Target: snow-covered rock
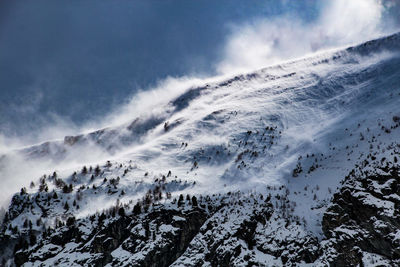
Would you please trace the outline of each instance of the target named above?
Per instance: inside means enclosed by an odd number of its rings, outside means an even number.
[[[293,266],[394,265],[399,264],[399,208],[398,171],[400,128],[400,33],[341,50],[327,52],[226,79],[217,79],[202,86],[191,88],[167,100],[153,112],[145,111],[125,124],[24,148],[1,157],[2,166],[6,166],[16,153],[28,162],[51,161],[58,168],[39,177],[32,177],[32,183],[13,196],[0,231],[0,253],[3,265],[12,264],[28,266],[81,265],[92,266]],[[88,161],[77,166],[66,164],[75,156],[97,150],[110,158],[99,162],[89,156]]]

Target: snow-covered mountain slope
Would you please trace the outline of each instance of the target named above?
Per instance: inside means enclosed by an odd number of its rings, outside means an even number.
[[[71,168],[60,168],[40,177],[32,177],[33,182],[14,195],[2,226],[0,248],[5,264],[13,262],[18,265],[65,265],[188,266],[244,266],[250,264],[261,266],[306,264],[315,265],[350,265],[399,264],[398,239],[399,219],[398,212],[400,193],[397,189],[400,127],[400,33],[342,50],[327,52],[249,73],[191,88],[155,107],[154,112],[145,111],[126,124],[25,148],[16,152],[28,161],[51,160],[59,166],[80,154],[98,150],[109,156],[109,160]],[[357,222],[358,218],[368,218],[374,223],[385,226],[381,232],[370,229],[365,223]],[[372,244],[367,238],[379,236],[383,240]],[[12,157],[6,154],[2,159],[3,163]]]

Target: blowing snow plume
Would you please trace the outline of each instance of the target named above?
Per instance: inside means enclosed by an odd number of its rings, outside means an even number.
[[[219,73],[245,72],[299,57],[322,50],[340,47],[365,41],[393,32],[398,29],[398,25],[394,18],[399,15],[388,16],[388,9],[399,9],[395,1],[361,0],[348,1],[343,0],[325,1],[316,20],[308,22],[303,21],[294,14],[287,14],[274,18],[260,18],[244,25],[232,25],[232,33],[223,52],[224,58],[216,67]]]

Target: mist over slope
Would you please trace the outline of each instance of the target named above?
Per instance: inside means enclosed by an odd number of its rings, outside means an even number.
[[[2,226],[0,247],[7,260],[12,258],[17,265],[79,264],[84,265],[130,264],[144,266],[201,266],[241,266],[250,261],[261,266],[306,263],[311,264],[344,263],[348,264],[377,261],[386,264],[398,263],[399,253],[395,248],[396,237],[385,241],[394,251],[390,255],[380,252],[384,247],[363,245],[364,236],[358,237],[359,251],[343,256],[332,233],[338,230],[326,212],[334,210],[332,196],[341,192],[342,182],[377,171],[377,175],[392,175],[396,181],[400,131],[400,33],[344,49],[326,52],[229,78],[216,78],[173,94],[122,124],[25,148],[2,155],[2,174],[12,176],[37,164],[46,173],[32,173],[24,188],[14,195]],[[396,197],[385,200],[383,192],[371,213],[380,213],[380,204],[390,213],[398,209]],[[390,228],[398,233],[395,214]],[[197,224],[191,216],[193,211],[202,219]],[[16,245],[15,250],[7,248],[6,241]],[[114,229],[117,233],[108,236],[107,230]],[[359,176],[354,176],[357,168],[362,168]],[[227,252],[239,248],[237,255]],[[121,231],[122,226],[129,229],[130,233]],[[215,240],[206,239],[206,235],[215,236]],[[371,204],[365,196],[363,205]],[[364,226],[350,226],[353,231]],[[399,196],[398,190],[387,192]],[[254,236],[247,230],[253,228]],[[186,226],[180,220],[189,222]]]

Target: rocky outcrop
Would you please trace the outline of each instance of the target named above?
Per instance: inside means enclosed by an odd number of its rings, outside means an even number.
[[[67,265],[76,264],[84,266],[142,266],[149,267],[174,266],[268,266],[272,264],[295,266],[299,263],[311,263],[321,254],[318,240],[310,233],[304,231],[304,226],[296,219],[285,217],[280,209],[272,205],[270,195],[266,198],[261,195],[245,195],[238,192],[232,194],[211,196],[181,200],[164,205],[156,204],[139,209],[135,208],[133,212],[122,210],[117,208],[108,212],[76,220],[72,217],[56,228],[45,231],[36,244],[23,243],[17,247],[14,253],[14,262],[18,266],[28,263],[51,265]],[[271,260],[265,262],[265,257]]]
[[[375,168],[373,173],[365,175],[366,172],[359,173],[353,172],[348,176],[339,192],[335,194],[332,203],[325,213],[322,224],[324,233],[328,239],[325,247],[333,247],[335,251],[334,255],[330,262],[332,266],[352,266],[363,264],[363,256],[365,252],[379,255],[395,266],[400,264],[400,191],[400,186],[399,169],[396,165],[391,167]]]
[[[393,266],[400,265],[400,186],[399,167],[392,163],[382,166],[364,164],[345,178],[340,189],[334,196],[323,217],[322,226],[325,237],[321,242],[313,233],[308,232],[300,220],[284,211],[290,205],[284,195],[273,197],[286,205],[282,206],[273,205],[271,196],[255,195],[245,195],[240,192],[196,198],[183,197],[165,204],[155,203],[137,207],[130,211],[120,206],[103,213],[79,219],[69,217],[65,224],[61,223],[57,228],[45,230],[35,244],[26,242],[29,238],[28,233],[18,242],[14,251],[14,262],[18,266],[28,263],[51,265],[65,265],[76,264],[86,266],[104,266],[108,265],[157,267],[169,266],[295,266],[308,263],[318,266],[364,266],[367,260]]]
[[[203,209],[196,207],[184,210],[156,208],[146,214],[117,216],[110,218],[101,215],[94,219],[94,223],[90,233],[83,234],[81,227],[89,222],[84,220],[78,220],[56,230],[38,244],[28,249],[19,249],[14,256],[15,263],[19,266],[27,262],[49,262],[49,258],[54,264],[75,264],[95,266],[104,266],[109,263],[120,265],[126,263],[115,250],[119,249],[134,256],[138,254],[142,256],[135,259],[130,259],[129,263],[138,266],[168,266],[183,253],[192,239],[198,232],[207,217],[207,212]],[[60,258],[56,256],[65,252],[71,254],[89,255],[78,259]],[[68,250],[68,246],[74,248]]]
[[[304,231],[303,225],[292,218],[285,218],[282,214],[282,210],[272,205],[270,199],[259,196],[250,196],[232,202],[228,205],[223,206],[206,221],[185,252],[172,266],[282,266],[295,266],[301,263],[312,263],[320,254],[318,240],[309,232]]]

